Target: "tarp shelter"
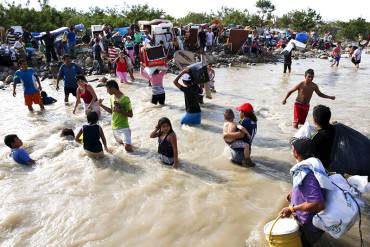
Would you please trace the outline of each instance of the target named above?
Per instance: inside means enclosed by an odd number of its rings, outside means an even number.
[[[309,37],[307,33],[305,32],[299,32],[301,33],[297,33],[295,39],[300,42],[305,43],[307,42]]]
[[[114,28],[114,31],[118,32],[121,36],[123,36],[127,34],[129,29],[129,27],[117,27],[119,28]]]
[[[23,33],[23,29],[22,26],[11,26],[11,27],[14,31],[16,33],[20,35],[24,34]]]
[[[52,31],[49,32],[54,36],[57,36],[64,33],[65,32],[66,32],[70,29],[67,27],[63,27],[56,29]],[[80,31],[84,29],[84,25],[82,24],[78,24],[74,26],[76,30]],[[40,38],[46,34],[46,32],[42,32],[37,36],[36,37],[36,38]]]
[[[234,53],[238,52],[248,37],[249,32],[247,30],[241,29],[231,29],[229,35],[228,42],[226,43],[231,44],[232,52]]]

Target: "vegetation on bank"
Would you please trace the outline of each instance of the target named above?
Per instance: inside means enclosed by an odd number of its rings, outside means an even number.
[[[81,11],[71,8],[65,8],[60,11],[49,5],[48,0],[39,0],[40,10],[30,8],[27,4],[23,6],[15,3],[0,3],[0,23],[7,28],[13,25],[21,25],[31,31],[39,31],[52,30],[61,27],[81,23],[88,27],[94,24],[100,24],[107,23],[115,27],[122,27],[127,26],[140,20],[149,20],[157,18],[164,18],[172,20],[176,25],[185,25],[189,23],[209,23],[216,20],[226,26],[230,24],[239,24],[244,26],[259,27],[263,26],[285,28],[290,28],[297,31],[306,31],[315,30],[323,33],[330,30],[339,39],[344,39],[357,40],[359,34],[366,38],[370,31],[370,23],[362,18],[353,19],[347,22],[340,21],[330,22],[324,22],[320,14],[316,11],[312,9],[292,11],[279,17],[274,15],[275,7],[269,0],[257,0],[256,5],[258,10],[257,13],[251,13],[246,9],[242,10],[224,7],[216,12],[206,13],[201,13],[189,12],[186,16],[177,19],[167,14],[164,10],[151,7],[148,4],[127,6],[121,9],[111,8],[102,8],[96,7],[92,8],[87,11]]]

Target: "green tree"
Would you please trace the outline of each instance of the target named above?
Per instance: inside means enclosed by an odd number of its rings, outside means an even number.
[[[232,23],[235,24],[239,24],[244,26],[249,24],[249,14],[248,10],[239,10],[232,8],[222,7],[220,11],[217,12],[217,18],[222,20],[222,24],[226,26]]]
[[[136,23],[140,20],[149,20],[156,19],[160,18],[166,14],[163,10],[149,7],[150,6],[146,4],[144,5],[137,4],[139,5],[134,5],[128,8],[128,9],[124,11],[124,15],[127,20],[128,23]]]
[[[289,15],[291,19],[290,28],[294,29],[296,31],[308,31],[316,27],[322,23],[322,19],[320,14],[319,14],[314,10],[310,8],[306,10],[297,10],[289,13],[288,15]]]
[[[291,24],[292,23],[291,16],[287,14],[284,14],[284,15],[278,18],[277,21],[276,25],[279,27],[284,28],[288,28]]]
[[[275,7],[271,2],[270,0],[257,0],[256,5],[255,5],[259,10],[257,11],[262,21],[261,26],[265,25],[265,21],[270,21],[272,18],[272,12],[275,11]]]
[[[190,23],[197,24],[208,23],[212,21],[212,16],[205,13],[202,13],[190,12],[185,16],[183,17],[178,19],[178,23],[181,25],[185,25]]]
[[[363,35],[361,36],[366,37],[370,32],[370,23],[366,22],[366,20],[362,18],[356,18],[358,19],[353,19],[348,22],[349,23],[343,23],[342,21],[341,25],[342,27],[340,33],[346,38],[352,40],[356,40],[358,39],[358,35]]]

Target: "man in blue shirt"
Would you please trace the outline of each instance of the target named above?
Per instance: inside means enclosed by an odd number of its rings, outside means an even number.
[[[64,84],[65,102],[68,102],[69,95],[70,93],[74,96],[76,97],[76,92],[78,87],[77,83],[76,76],[80,74],[83,74],[83,70],[79,66],[74,63],[70,62],[70,60],[69,55],[64,55],[63,58],[63,63],[59,70],[56,87],[56,90],[59,90],[59,82],[62,78],[64,80]]]
[[[19,164],[26,165],[31,165],[35,164],[35,161],[31,159],[27,151],[21,148],[21,147],[23,144],[23,142],[19,139],[17,135],[12,134],[10,135],[5,136],[4,141],[5,144],[10,148],[11,148],[11,156],[14,160],[16,162]]]
[[[24,90],[24,94],[25,104],[28,108],[30,112],[34,111],[32,106],[34,102],[34,104],[39,104],[42,111],[44,110],[44,106],[42,102],[40,92],[42,89],[40,81],[38,77],[34,72],[32,68],[28,68],[28,65],[26,60],[21,60],[19,61],[20,69],[16,71],[14,76],[13,91],[13,95],[15,98],[16,94],[16,87],[17,83],[22,83]],[[37,84],[36,86],[36,82],[37,80]]]
[[[75,27],[71,26],[69,32],[67,34],[67,38],[69,54],[72,57],[70,58],[74,58],[74,48],[76,44],[76,33],[74,32],[74,28]]]

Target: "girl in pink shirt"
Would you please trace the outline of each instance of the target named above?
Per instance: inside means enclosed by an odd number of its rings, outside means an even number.
[[[156,69],[152,75],[149,75],[149,78],[152,89],[152,100],[151,102],[156,105],[158,103],[162,105],[164,105],[165,101],[165,91],[163,87],[163,80],[164,76],[166,73],[166,71],[162,70]]]

